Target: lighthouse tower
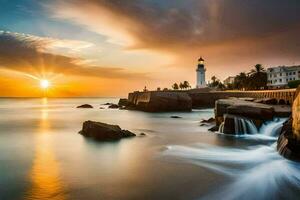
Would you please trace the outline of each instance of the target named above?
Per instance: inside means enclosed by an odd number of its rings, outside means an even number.
[[[204,60],[201,56],[198,60],[198,65],[196,70],[197,76],[197,81],[196,88],[204,88],[206,87],[205,76],[205,72],[206,70],[204,64]]]

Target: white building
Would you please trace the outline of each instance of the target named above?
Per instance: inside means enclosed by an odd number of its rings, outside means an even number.
[[[267,86],[270,88],[283,88],[287,87],[289,81],[298,80],[300,80],[300,66],[280,66],[276,67],[268,68],[267,71],[268,82]]]
[[[204,60],[202,57],[198,59],[198,65],[196,70],[197,76],[197,81],[196,88],[205,88],[206,86],[205,78],[205,74],[206,70],[204,64]]]
[[[230,76],[223,81],[224,83],[224,85],[228,86],[229,84],[233,84],[235,79],[235,76]]]

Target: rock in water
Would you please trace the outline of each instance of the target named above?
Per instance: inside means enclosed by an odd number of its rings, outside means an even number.
[[[229,114],[236,115],[249,118],[256,120],[261,120],[263,121],[272,120],[274,116],[274,108],[271,106],[258,103],[251,102],[239,100],[237,99],[221,99],[216,101],[215,106],[215,113],[216,125],[219,126],[224,120],[224,114]]]
[[[215,121],[215,119],[214,118],[210,118],[206,120],[204,119],[199,122],[201,123],[214,123]]]
[[[111,104],[108,108],[114,109],[118,109],[120,107],[116,104]]]
[[[171,118],[178,119],[183,117],[177,116],[174,115],[174,116],[169,117]]]
[[[123,138],[136,136],[135,134],[127,130],[123,130],[117,125],[112,125],[104,123],[92,121],[85,121],[83,124],[82,130],[79,133],[83,135],[84,136],[93,138],[97,140],[103,141],[110,140],[118,140]]]
[[[133,109],[140,110],[148,112],[161,112],[184,111],[191,111],[192,109],[192,100],[190,96],[186,93],[185,92],[167,91],[153,91],[149,92],[138,92],[130,93],[128,98],[131,105],[130,105],[125,108],[129,109]]]
[[[122,107],[123,106],[127,106],[129,104],[127,99],[125,98],[121,98],[118,103],[118,106]]]
[[[76,107],[79,108],[92,108],[94,107],[89,104],[84,104]]]

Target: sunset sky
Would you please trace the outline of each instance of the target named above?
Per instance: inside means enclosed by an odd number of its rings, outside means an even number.
[[[85,96],[126,96],[129,91],[142,90],[145,85],[150,89],[169,87],[175,82],[187,80],[194,86],[196,76],[195,72],[198,56],[205,58],[208,80],[213,74],[222,80],[243,71],[247,71],[256,64],[260,63],[267,67],[282,65],[300,65],[300,0],[294,0],[62,0],[0,0],[0,96],[41,96],[40,79],[50,80],[49,95],[54,97]]]

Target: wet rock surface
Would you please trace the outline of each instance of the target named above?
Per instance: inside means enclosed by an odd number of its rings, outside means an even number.
[[[119,107],[128,106],[129,104],[128,99],[124,98],[120,98],[122,99],[119,99],[118,105]]]
[[[296,93],[296,97],[293,103],[292,110],[292,114],[289,120],[283,125],[280,136],[279,137],[277,143],[277,149],[279,153],[283,156],[288,159],[299,161],[300,161],[300,98],[299,94],[300,92],[300,88],[299,86]]]
[[[89,104],[84,104],[76,107],[79,108],[92,108],[94,107]]]
[[[276,105],[278,103],[277,99],[273,98],[265,98],[261,99],[257,99],[253,101],[256,103],[260,103],[272,105]]]
[[[113,109],[118,109],[120,107],[116,104],[112,104],[108,106],[108,108]]]
[[[183,117],[177,116],[170,116],[170,118],[177,119],[181,118]]]
[[[126,105],[126,109],[132,109],[144,111],[149,112],[163,112],[184,111],[191,111],[192,109],[192,100],[190,96],[186,93],[184,92],[169,92],[164,91],[160,92],[147,92],[133,93],[132,96],[131,104],[127,106]]]
[[[100,141],[115,140],[119,140],[123,138],[132,137],[136,136],[135,134],[127,130],[125,130],[121,129],[118,125],[112,125],[104,123],[92,121],[85,121],[83,124],[82,130],[79,133],[84,136],[86,137],[90,137]]]
[[[250,118],[254,120],[258,120],[263,121],[272,120],[274,116],[274,109],[272,106],[246,101],[241,100],[237,99],[221,99],[215,102],[215,113],[216,125],[219,126],[224,120],[224,114],[238,115],[239,116]]]
[[[201,120],[200,123],[214,123],[215,121],[215,119],[214,118],[210,118],[206,120],[206,119]]]

